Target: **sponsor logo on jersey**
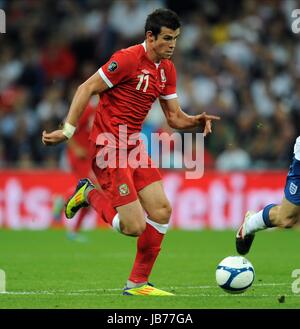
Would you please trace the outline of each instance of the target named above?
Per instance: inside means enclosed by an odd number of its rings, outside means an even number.
[[[130,192],[127,184],[121,184],[118,189],[119,189],[119,192],[121,196],[125,196],[129,194]]]
[[[289,187],[289,190],[292,195],[296,194],[298,187],[297,185],[292,182],[291,183]]]
[[[163,68],[160,70],[161,78],[161,82],[163,82],[163,83],[167,81],[164,69]]]
[[[117,62],[114,61],[110,63],[108,67],[108,71],[113,72],[117,69],[118,65]]]

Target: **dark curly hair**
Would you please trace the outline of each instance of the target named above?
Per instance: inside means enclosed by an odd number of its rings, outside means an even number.
[[[173,11],[169,9],[159,8],[161,9],[156,9],[155,11],[148,15],[145,25],[145,35],[147,31],[152,31],[152,32],[156,39],[161,30],[162,27],[166,27],[170,29],[175,30],[181,26],[180,20],[177,14]]]

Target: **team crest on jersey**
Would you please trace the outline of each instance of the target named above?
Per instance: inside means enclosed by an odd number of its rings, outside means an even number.
[[[292,182],[291,183],[289,187],[290,194],[292,195],[296,194],[298,187],[297,185]]]
[[[118,189],[119,189],[119,192],[121,196],[125,196],[129,194],[130,193],[129,188],[127,184],[121,184]]]
[[[163,68],[160,70],[161,78],[161,82],[166,82],[167,81],[164,69]]]
[[[117,69],[118,65],[117,62],[114,61],[110,63],[108,67],[108,71],[113,72]]]

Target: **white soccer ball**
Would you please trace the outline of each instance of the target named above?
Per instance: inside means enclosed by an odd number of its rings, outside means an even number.
[[[216,271],[216,280],[218,285],[228,293],[238,294],[243,292],[251,286],[253,282],[255,277],[255,273],[253,265],[245,258],[241,256],[229,256],[222,260],[218,265]]]

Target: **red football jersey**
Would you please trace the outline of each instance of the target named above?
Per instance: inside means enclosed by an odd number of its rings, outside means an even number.
[[[95,119],[91,134],[91,139],[98,144],[105,144],[97,137],[102,133],[108,133],[113,134],[119,148],[123,142],[127,145],[127,140],[120,135],[120,142],[119,139],[119,125],[127,125],[127,136],[141,132],[142,125],[154,101],[159,97],[163,99],[171,99],[177,97],[176,90],[176,71],[172,61],[165,59],[157,63],[152,62],[146,55],[146,44],[144,43],[120,50],[113,54],[109,61],[98,70],[100,76],[110,88],[101,95],[99,107],[96,112]]]
[[[72,138],[76,141],[76,143],[85,148],[89,148],[89,136],[92,128],[96,110],[94,106],[92,104],[88,104],[81,117],[77,125],[76,130]]]

